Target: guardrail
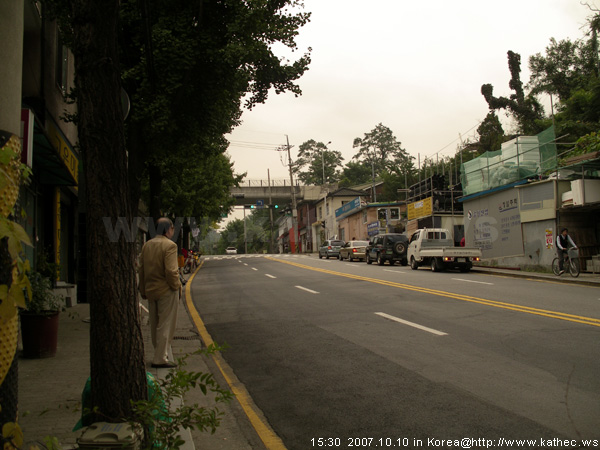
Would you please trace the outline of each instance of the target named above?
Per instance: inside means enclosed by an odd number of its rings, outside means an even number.
[[[290,180],[282,179],[271,179],[269,184],[269,180],[254,180],[248,179],[240,183],[239,187],[282,187],[291,186]],[[298,180],[295,180],[294,186],[301,186]]]

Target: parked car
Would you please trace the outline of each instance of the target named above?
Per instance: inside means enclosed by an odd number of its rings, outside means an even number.
[[[338,259],[341,260],[347,259],[352,262],[354,259],[365,260],[366,256],[366,247],[369,243],[368,241],[358,240],[354,240],[346,243],[339,251]]]
[[[379,234],[371,238],[366,249],[366,260],[367,264],[371,264],[374,260],[379,265],[383,265],[387,260],[392,265],[396,262],[398,262],[405,267],[408,263],[407,254],[408,242],[409,240],[407,236],[397,233],[388,233],[384,234]]]
[[[319,249],[318,254],[319,258],[325,257],[329,260],[329,257],[338,257],[340,248],[346,243],[342,240],[326,240]]]
[[[226,254],[237,254],[237,250],[236,247],[227,247],[226,250]]]

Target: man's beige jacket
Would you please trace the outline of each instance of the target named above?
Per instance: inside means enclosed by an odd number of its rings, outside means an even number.
[[[157,300],[166,294],[170,291],[179,290],[181,287],[179,276],[177,256],[177,244],[168,238],[162,235],[158,235],[145,243],[142,249],[140,260],[139,275],[139,290],[143,298],[147,298],[151,300]]]

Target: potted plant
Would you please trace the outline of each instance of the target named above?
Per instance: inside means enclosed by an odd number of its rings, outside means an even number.
[[[59,313],[63,308],[62,297],[53,292],[51,279],[33,270],[28,276],[31,286],[31,295],[26,298],[26,309],[21,311],[20,317],[21,321],[21,331],[23,347],[23,357],[32,358],[52,357],[56,354],[58,335],[58,325]]]

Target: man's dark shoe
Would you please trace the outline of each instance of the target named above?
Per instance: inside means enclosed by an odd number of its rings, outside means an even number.
[[[152,363],[151,366],[153,368],[174,368],[178,365],[172,362],[168,362],[163,364],[158,364]]]

